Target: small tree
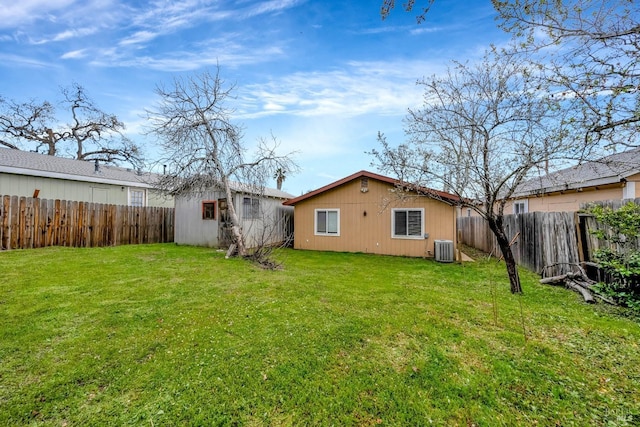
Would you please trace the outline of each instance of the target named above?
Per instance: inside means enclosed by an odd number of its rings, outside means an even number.
[[[104,112],[88,97],[84,88],[76,83],[69,87],[61,89],[63,99],[60,104],[62,110],[67,112],[69,121],[65,124],[57,115],[57,109],[48,101],[39,102],[32,100],[28,102],[18,103],[0,98],[0,136],[0,144],[13,149],[24,149],[38,152],[43,149],[46,154],[54,156],[67,156],[80,160],[92,161],[97,160],[106,163],[116,163],[125,162],[139,168],[143,161],[142,154],[138,146],[122,134],[126,126],[115,116]]]
[[[157,136],[163,152],[161,163],[167,165],[166,173],[157,184],[160,189],[171,194],[200,192],[216,187],[226,194],[233,243],[239,256],[247,256],[246,242],[237,207],[233,202],[234,181],[242,184],[245,191],[258,195],[263,193],[265,184],[272,173],[278,169],[291,171],[297,168],[292,159],[292,154],[278,155],[276,151],[278,145],[274,137],[270,143],[263,139],[259,140],[253,159],[247,159],[247,150],[242,143],[242,128],[232,122],[232,110],[226,104],[231,97],[234,86],[225,86],[217,68],[215,74],[208,72],[186,78],[175,78],[171,88],[159,87],[155,90],[161,99],[155,108],[147,112],[150,123],[150,133]]]
[[[640,239],[640,206],[633,202],[629,202],[616,210],[606,206],[598,205],[591,206],[588,210],[602,226],[592,232],[595,236],[605,241],[607,245],[596,250],[594,254],[595,259],[607,275],[609,280],[598,285],[598,290],[613,298],[617,302],[640,311],[640,253],[639,249]]]
[[[276,181],[277,189],[280,190],[282,189],[282,185],[286,178],[286,170],[281,169],[283,168],[278,168],[275,172],[273,176],[273,177]]]
[[[405,131],[410,141],[393,148],[383,135],[378,136],[383,149],[371,151],[376,161],[383,170],[391,171],[402,181],[420,187],[438,186],[461,197],[461,204],[476,211],[485,219],[496,238],[505,260],[512,293],[522,293],[516,263],[504,225],[505,206],[517,187],[528,175],[551,159],[565,156],[572,146],[565,144],[562,130],[550,126],[558,122],[558,111],[554,100],[547,98],[532,81],[527,69],[520,63],[509,61],[504,57],[489,53],[481,63],[471,65],[454,62],[445,75],[432,77],[418,83],[424,87],[424,104],[421,109],[411,110],[405,120]]]

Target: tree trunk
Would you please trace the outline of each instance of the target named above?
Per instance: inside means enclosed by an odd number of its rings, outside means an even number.
[[[505,233],[502,218],[490,218],[488,220],[489,226],[496,238],[501,251],[504,258],[510,283],[510,289],[512,294],[521,294],[523,293],[517,268],[517,264],[511,248],[509,240]]]
[[[239,218],[236,211],[233,196],[228,179],[223,179],[223,183],[228,202],[227,203],[229,216],[231,220],[232,224],[231,230],[234,242],[237,248],[238,256],[243,257],[247,254],[244,238]]]

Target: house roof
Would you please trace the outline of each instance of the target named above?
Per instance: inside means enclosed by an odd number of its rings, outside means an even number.
[[[6,148],[0,148],[0,173],[4,173],[79,181],[150,188],[152,180],[158,175],[146,173],[140,173],[135,170],[103,164],[99,164],[97,172],[94,161],[83,161]]]
[[[365,177],[394,185],[400,185],[403,183],[396,179],[363,170],[362,170],[325,186],[295,198],[286,201],[282,204],[293,206],[300,202],[314,197],[327,191],[334,189],[359,178]],[[420,187],[416,191],[426,196],[439,200],[441,200],[449,204],[454,204],[460,201],[459,197],[449,193],[424,187]]]
[[[268,197],[283,199],[290,199],[295,196],[291,194],[278,189],[270,188],[266,187],[258,189],[254,186],[249,185],[232,181],[230,184],[232,190],[239,193],[262,195]]]
[[[29,176],[34,176],[88,182],[149,188],[153,188],[153,183],[160,175],[148,173],[140,173],[132,169],[103,164],[99,164],[98,171],[96,171],[95,162],[71,159],[6,148],[0,148],[0,173],[8,173]],[[264,188],[262,194],[268,197],[284,199],[291,199],[294,195],[272,188]],[[232,181],[231,185],[233,190],[240,193],[257,194],[250,186]]]
[[[533,194],[548,193],[618,183],[623,181],[630,176],[640,173],[640,148],[610,155],[594,161],[584,163],[525,181],[517,188],[514,194],[515,197]]]

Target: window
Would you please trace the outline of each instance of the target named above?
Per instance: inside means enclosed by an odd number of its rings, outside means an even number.
[[[216,202],[214,201],[203,201],[202,204],[202,219],[205,220],[215,220],[216,218]]]
[[[528,200],[520,200],[522,201],[518,201],[514,202],[513,207],[513,212],[516,216],[517,215],[529,212],[528,211]]]
[[[423,238],[424,220],[424,209],[392,209],[392,237],[397,238]]]
[[[130,199],[130,206],[141,207],[145,205],[144,202],[144,190],[134,190],[130,189],[129,195]]]
[[[243,219],[258,219],[260,216],[260,199],[256,198],[244,197],[243,200]]]
[[[339,209],[315,209],[315,235],[322,235],[339,236],[340,232],[339,221]]]

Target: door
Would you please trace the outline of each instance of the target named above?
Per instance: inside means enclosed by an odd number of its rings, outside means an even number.
[[[219,247],[226,248],[230,246],[233,240],[232,237],[232,232],[231,230],[232,224],[231,220],[229,216],[227,200],[226,198],[218,198],[219,219],[219,234],[218,232],[219,239],[218,243]]]

